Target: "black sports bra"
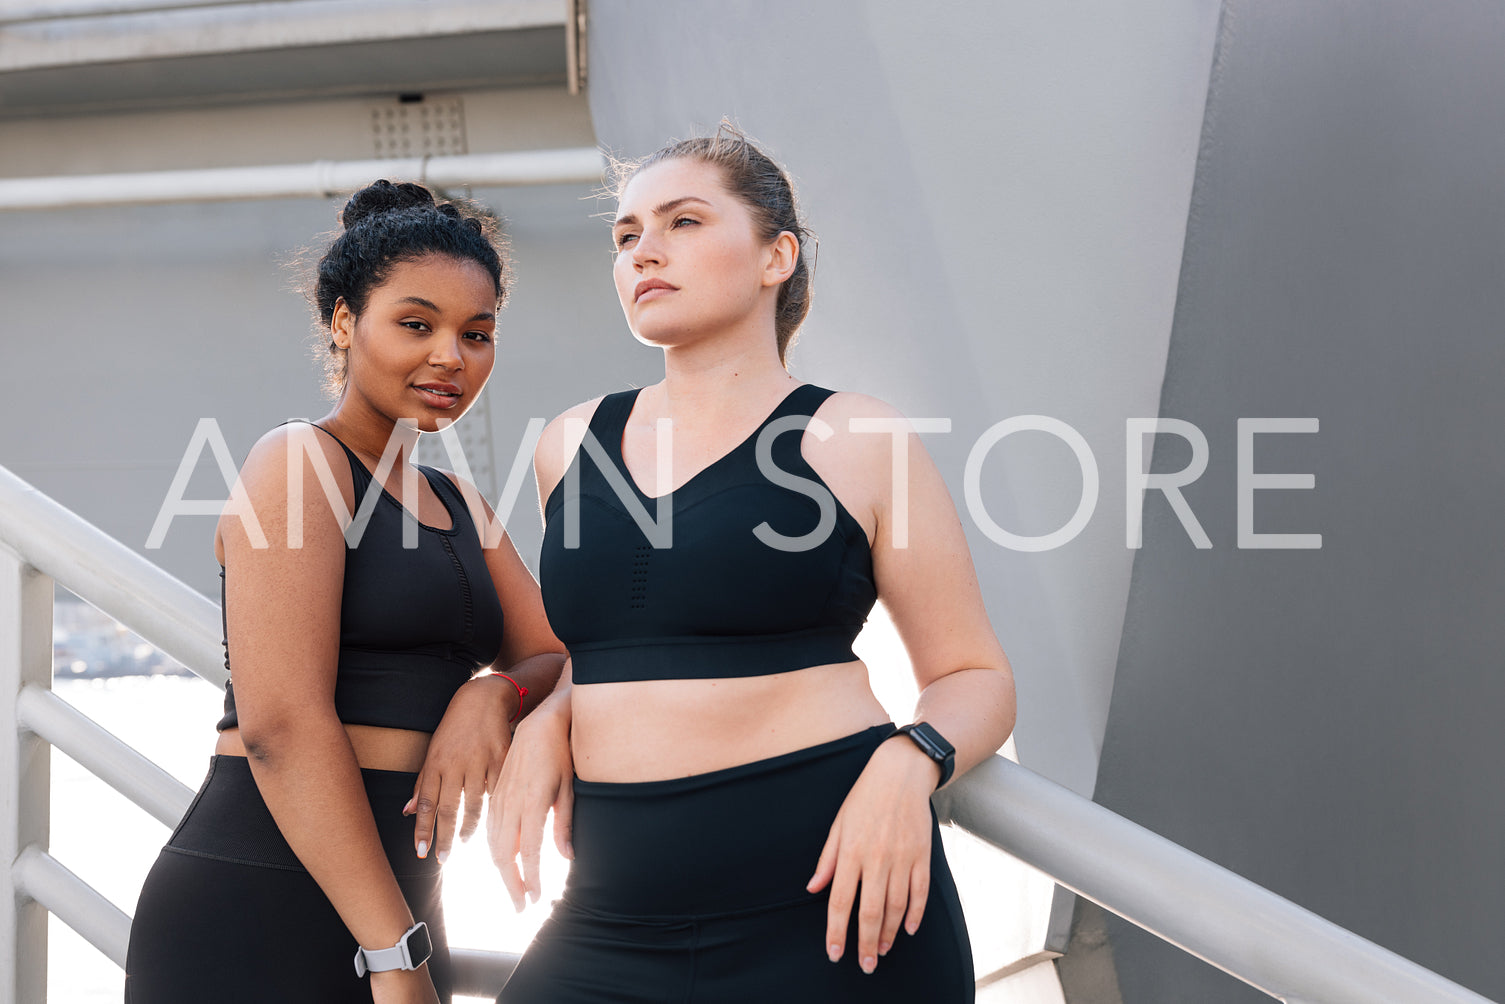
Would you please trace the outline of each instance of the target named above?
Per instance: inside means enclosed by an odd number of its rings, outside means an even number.
[[[340,619],[340,637],[334,703],[340,722],[434,732],[457,689],[501,654],[503,614],[470,513],[458,489],[445,474],[420,466],[420,470],[450,515],[452,528],[443,530],[422,524],[383,488],[356,546],[347,542]],[[349,448],[340,443],[350,461],[357,512],[373,483],[372,475]],[[226,686],[225,715],[216,726],[221,731],[238,725],[232,686]],[[417,547],[403,548],[404,524],[417,523]],[[227,640],[225,668],[232,668]],[[221,569],[223,609],[225,572]]]
[[[805,461],[799,446],[808,420],[833,391],[804,384],[790,393],[750,437],[660,502],[642,493],[624,468],[621,439],[638,391],[608,394],[595,409],[585,441],[545,505],[546,526],[540,558],[542,595],[551,626],[572,654],[574,683],[756,676],[854,660],[851,645],[877,598],[866,532]]]

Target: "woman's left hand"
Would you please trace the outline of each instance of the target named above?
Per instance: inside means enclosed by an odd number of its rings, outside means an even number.
[[[844,952],[853,904],[858,894],[858,963],[865,973],[873,973],[879,958],[890,950],[901,923],[912,936],[918,929],[929,892],[932,820],[929,798],[940,778],[939,767],[913,744],[901,738],[880,744],[841,806],[807,889],[814,894],[830,884],[826,946],[829,959],[837,962]]]
[[[465,809],[458,836],[467,841],[477,828],[486,794],[495,786],[511,744],[510,720],[518,709],[518,691],[503,675],[485,674],[466,683],[456,692],[431,740],[411,800],[403,811],[415,816],[415,849],[420,859],[433,849],[442,863],[450,852],[462,801]]]

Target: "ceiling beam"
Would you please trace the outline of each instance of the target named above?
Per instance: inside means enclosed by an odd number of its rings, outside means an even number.
[[[18,20],[18,15],[38,15],[48,5],[33,1],[0,16],[0,74],[24,70],[208,55],[307,46],[321,46],[546,27],[564,27],[569,8],[563,0],[260,0],[253,2],[208,0],[181,7],[168,0],[120,0],[56,5],[64,17]]]

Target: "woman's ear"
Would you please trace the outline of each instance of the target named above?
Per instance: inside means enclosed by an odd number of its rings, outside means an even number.
[[[331,339],[335,347],[344,350],[349,350],[352,341],[355,323],[355,316],[342,296],[336,301],[331,321]]]
[[[769,252],[764,274],[763,285],[768,286],[778,286],[791,277],[798,262],[800,250],[797,238],[790,231],[781,231],[768,247]]]

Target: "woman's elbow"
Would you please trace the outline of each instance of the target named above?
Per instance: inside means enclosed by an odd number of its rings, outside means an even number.
[[[989,667],[989,675],[994,689],[995,695],[991,705],[997,718],[997,728],[1000,747],[1012,733],[1017,719],[1017,694],[1012,670],[1007,658],[1000,653],[998,664]]]
[[[238,715],[241,741],[248,758],[263,767],[274,767],[297,754],[299,745],[317,740],[323,731],[344,730],[332,710],[328,715],[310,714],[307,710],[281,709],[257,709],[248,715],[243,711]]]

